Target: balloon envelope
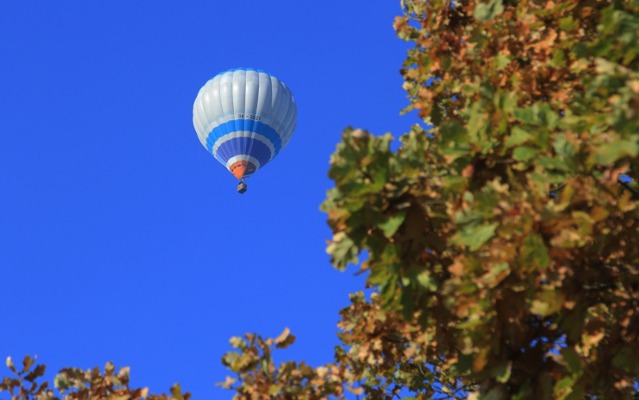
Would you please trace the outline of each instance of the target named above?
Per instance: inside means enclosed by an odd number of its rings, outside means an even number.
[[[200,89],[193,106],[193,124],[203,146],[238,179],[250,176],[269,162],[288,144],[296,126],[297,108],[290,90],[277,78],[261,70],[246,68],[240,68],[223,72],[211,79]]]

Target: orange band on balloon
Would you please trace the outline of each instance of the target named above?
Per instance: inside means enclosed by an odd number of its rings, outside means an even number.
[[[254,172],[256,168],[254,164],[248,161],[244,160],[239,160],[232,164],[229,169],[237,179],[241,179],[249,175]]]

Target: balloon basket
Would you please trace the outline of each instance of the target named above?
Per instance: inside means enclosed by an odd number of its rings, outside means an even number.
[[[245,193],[247,190],[247,185],[243,180],[239,182],[237,188],[237,192],[241,194]]]

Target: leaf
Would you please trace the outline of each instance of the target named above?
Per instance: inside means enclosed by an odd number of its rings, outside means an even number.
[[[70,388],[70,383],[68,379],[66,374],[60,373],[55,376],[54,381],[54,387],[59,390],[62,391]]]
[[[531,310],[532,313],[540,316],[545,317],[557,312],[562,308],[563,304],[563,293],[553,290],[544,290],[538,297],[538,298],[532,301]]]
[[[358,388],[347,386],[346,389],[355,395],[359,396],[359,395],[363,394],[364,390],[362,387],[356,387]]]
[[[248,347],[246,343],[242,337],[236,337],[238,336],[234,337],[233,337],[229,340],[232,347],[237,349],[244,350]]]
[[[506,147],[514,147],[522,144],[529,140],[532,136],[532,134],[525,130],[517,126],[511,129],[511,133],[506,139],[504,143]]]
[[[552,128],[559,122],[559,118],[556,113],[552,110],[548,104],[540,103],[536,103],[531,106],[523,108],[516,109],[513,114],[515,118],[526,124],[534,126],[547,126]]]
[[[512,361],[508,361],[510,362],[502,362],[498,365],[497,366],[494,371],[493,374],[498,382],[503,383],[507,383],[511,375],[512,369]]]
[[[612,361],[612,362],[615,367],[633,374],[639,373],[639,355],[634,350],[632,346],[625,346],[616,354]]]
[[[281,343],[285,341],[289,335],[290,333],[290,329],[287,327],[285,327],[281,334],[275,339],[275,343]]]
[[[227,352],[222,358],[222,363],[226,366],[232,369],[236,372],[234,366],[237,361],[240,357],[240,353],[234,352]]]
[[[535,233],[527,236],[524,240],[521,248],[519,261],[522,263],[524,268],[528,270],[545,270],[550,264],[550,255],[542,237],[539,234]]]
[[[286,348],[292,344],[293,344],[295,340],[295,336],[290,333],[290,330],[287,326],[282,333],[275,339],[276,348],[282,348],[280,349]]]
[[[488,348],[484,348],[475,354],[473,361],[473,370],[477,372],[482,371],[483,369],[486,365],[488,361],[489,350]]]
[[[595,153],[597,163],[601,165],[610,165],[624,157],[635,157],[639,152],[639,142],[628,140],[617,140],[603,145],[598,148]]]
[[[406,212],[402,211],[388,217],[382,222],[376,225],[382,230],[385,237],[390,238],[395,234],[404,221],[406,217]]]
[[[117,374],[117,378],[123,382],[124,383],[128,382],[130,378],[130,367],[126,366],[120,368]]]
[[[31,372],[26,375],[25,375],[24,379],[30,382],[34,381],[38,378],[44,376],[46,368],[46,366],[42,364],[38,364]]]
[[[11,357],[9,355],[6,359],[6,365],[12,372],[17,373],[17,370],[16,370]]]
[[[182,389],[179,383],[175,383],[170,389],[170,392],[173,397],[174,398],[178,400],[184,400],[184,398],[182,394]]]
[[[561,350],[561,352],[570,372],[575,373],[581,373],[583,370],[583,365],[580,356],[573,348],[567,347]]]
[[[499,385],[501,386],[496,386],[491,389],[488,393],[480,397],[481,400],[502,400],[507,398],[506,390],[503,386]]]
[[[114,364],[111,362],[107,362],[105,365],[104,372],[105,376],[110,376],[114,374],[115,368]]]
[[[484,223],[484,224],[473,226],[465,226],[456,234],[452,237],[452,242],[458,245],[467,246],[472,251],[478,250],[482,246],[494,236],[496,228],[500,224],[496,223],[488,224]]]
[[[485,274],[481,278],[481,283],[486,286],[492,288],[496,286],[505,279],[509,275],[511,271],[507,262],[501,262],[492,264],[490,270]]]
[[[568,376],[558,381],[555,385],[553,390],[554,398],[559,399],[565,399],[572,392],[575,385],[575,376]]]
[[[283,386],[282,384],[272,384],[269,388],[268,393],[270,394],[268,395],[274,396],[278,394],[282,390]]]
[[[497,56],[495,61],[496,63],[496,68],[497,70],[501,70],[505,67],[510,63],[511,59],[508,55],[505,54],[500,52]]]
[[[23,367],[21,373],[24,373],[29,370],[34,363],[35,363],[35,359],[30,357],[31,356],[26,355],[23,360],[22,365],[23,363]]]
[[[441,123],[442,119],[442,112],[440,107],[438,103],[437,102],[433,102],[433,103],[430,114],[432,124],[436,126],[437,126]]]
[[[562,30],[571,32],[579,27],[579,25],[576,20],[574,20],[572,16],[567,16],[569,17],[562,18],[559,22],[559,26]]]
[[[421,287],[433,292],[437,290],[438,286],[436,278],[433,276],[429,270],[422,270],[416,277]]]
[[[567,140],[566,135],[562,134],[556,136],[553,147],[558,156],[562,158],[567,159],[574,157],[575,153],[575,147],[571,142]]]
[[[498,15],[504,12],[504,8],[501,0],[490,0],[486,3],[481,3],[477,4],[474,10],[473,14],[475,18],[483,22],[487,22],[491,20]]]
[[[533,158],[538,154],[538,150],[531,147],[525,146],[520,146],[515,149],[513,153],[513,157],[515,160],[522,161],[527,161]]]
[[[331,261],[335,268],[342,270],[346,269],[347,265],[350,263],[356,263],[357,259],[358,249],[353,240],[344,232],[339,232],[334,235],[332,243],[327,247],[327,253],[332,256]]]

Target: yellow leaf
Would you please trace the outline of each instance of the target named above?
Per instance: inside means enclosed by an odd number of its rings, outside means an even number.
[[[357,395],[361,395],[363,392],[364,391],[363,388],[360,387],[356,388],[351,387],[347,387],[347,391],[348,390],[354,394]]]
[[[473,361],[473,370],[476,371],[481,371],[486,365],[488,361],[487,359],[488,355],[488,349],[484,348],[476,355]]]

